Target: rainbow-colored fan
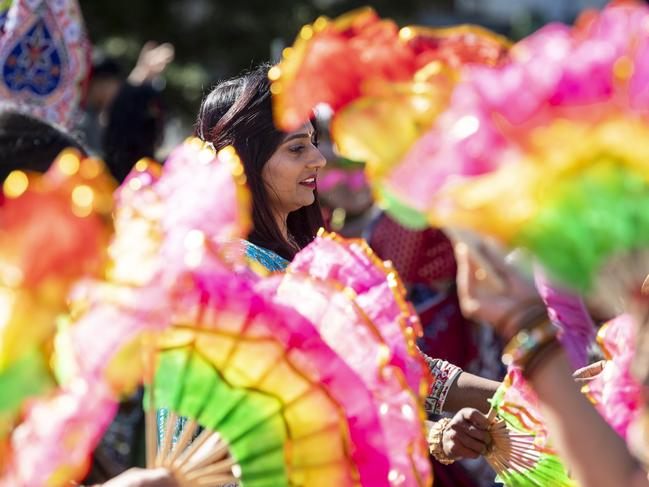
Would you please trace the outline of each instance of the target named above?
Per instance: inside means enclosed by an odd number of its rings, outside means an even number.
[[[496,236],[508,245],[529,248],[553,278],[582,292],[597,290],[596,276],[611,259],[626,255],[634,265],[610,265],[605,272],[616,279],[617,290],[628,291],[628,285],[639,286],[647,272],[643,252],[649,243],[649,231],[645,208],[649,187],[646,181],[649,126],[646,119],[647,34],[642,26],[649,16],[649,10],[642,4],[613,5],[573,27],[550,25],[512,47],[510,62],[498,67],[467,67],[464,83],[458,86],[447,111],[439,117],[437,124],[412,147],[409,157],[385,181],[393,194],[408,195],[402,202],[427,212],[431,224],[462,226]],[[537,69],[540,63],[553,68]],[[604,299],[611,292],[599,292]]]
[[[165,465],[183,485],[217,485],[234,481],[243,485],[430,485],[431,479],[417,393],[410,390],[409,381],[421,388],[424,371],[402,367],[412,337],[405,309],[394,304],[399,292],[386,286],[385,317],[394,316],[393,331],[385,319],[380,333],[351,296],[330,279],[316,286],[298,286],[300,307],[310,302],[322,313],[314,316],[296,305],[296,299],[278,289],[280,275],[266,280],[242,267],[243,261],[230,259],[231,240],[246,234],[245,196],[237,155],[228,150],[217,155],[191,140],[171,155],[160,175],[153,165],[139,162],[132,177],[120,188],[115,239],[110,250],[113,260],[108,281],[93,284],[77,295],[79,315],[59,341],[68,346],[68,368],[72,376],[90,377],[118,391],[128,390],[143,377],[149,385],[147,399],[150,465]],[[344,324],[366,347],[346,343],[344,350],[334,345]],[[375,273],[369,289],[390,282],[385,272]],[[280,284],[285,291],[304,272]],[[137,368],[144,343],[148,358]],[[136,269],[131,264],[137,256],[142,264]]]
[[[492,442],[491,448],[485,457],[496,472],[500,481],[511,487],[531,487],[545,485],[560,487],[575,487],[575,483],[568,475],[566,469],[549,443],[546,430],[538,406],[536,395],[524,381],[519,370],[510,369],[507,375],[491,401],[492,409],[489,416],[494,422],[491,430]]]
[[[85,281],[76,286],[72,296],[72,313],[56,337],[56,354],[57,372],[63,385],[48,397],[39,398],[26,409],[24,420],[15,430],[1,458],[4,463],[0,485],[67,485],[84,477],[89,456],[115,413],[120,394],[130,391],[142,378],[140,341],[153,330],[163,329],[169,321],[166,287],[177,271],[164,261],[164,256],[182,253],[196,260],[196,232],[186,239],[169,237],[165,247],[161,235],[173,235],[176,230],[186,237],[188,230],[181,215],[191,213],[173,197],[187,200],[178,194],[188,190],[188,181],[175,185],[160,176],[159,166],[149,161],[139,161],[130,178],[120,190],[116,224],[116,234],[109,252],[112,258],[105,281]],[[60,158],[43,180],[43,184],[51,185],[72,196],[62,208],[80,221],[78,228],[70,221],[30,219],[39,222],[39,229],[59,224],[48,236],[50,243],[57,230],[64,232],[57,244],[48,246],[55,258],[28,261],[38,269],[49,272],[62,267],[77,272],[57,272],[58,278],[72,281],[83,270],[104,270],[96,264],[105,253],[107,231],[97,220],[97,211],[111,212],[112,198],[103,181],[102,165],[96,160],[82,160],[69,154]],[[238,160],[231,151],[218,157],[210,150],[205,151],[202,143],[192,140],[177,149],[169,160],[169,174],[173,171],[196,176],[195,185],[209,185],[205,195],[215,194],[227,207],[207,221],[205,225],[217,224],[224,233],[216,235],[231,236],[239,228],[240,202],[246,198],[232,174]],[[39,238],[26,247],[3,247],[3,249],[32,249],[43,241],[40,233],[33,231],[25,235]],[[21,376],[10,383],[25,386],[23,378],[34,370],[20,367]],[[173,206],[169,211],[164,211],[162,194],[169,196]],[[125,248],[136,255],[141,266],[133,266],[134,255],[118,250]],[[53,211],[60,206],[51,204],[37,211]],[[158,287],[143,287],[152,280],[159,283]],[[2,236],[15,238],[24,234],[16,232]],[[15,179],[8,188],[13,191],[20,180]],[[61,293],[62,301],[67,290],[51,288]],[[53,323],[44,322],[53,334]],[[21,343],[30,342],[31,338],[26,335]],[[38,309],[50,311],[45,305],[40,304]],[[89,230],[100,228],[99,236]],[[35,354],[24,355],[30,362]],[[169,270],[168,274],[161,273],[160,268]],[[66,308],[60,303],[57,312]],[[206,227],[193,228],[198,232]]]
[[[447,105],[460,76],[460,68],[466,63],[498,65],[506,60],[510,43],[505,39],[479,27],[466,25],[443,29],[408,26],[401,29],[391,20],[381,20],[373,10],[368,8],[352,12],[333,20],[322,17],[302,29],[293,46],[285,51],[281,63],[270,70],[276,124],[283,130],[292,130],[308,119],[317,103],[325,103],[335,111],[331,126],[332,138],[343,157],[366,162],[366,170],[378,201],[396,212],[411,226],[426,226],[426,221],[420,212],[409,210],[391,195],[383,183],[392,169],[402,161],[409,149],[431,125]]]
[[[51,469],[50,457],[41,459],[42,445],[33,443],[39,435],[37,425],[42,425],[44,404],[51,405],[53,417],[61,411],[58,405],[68,400],[70,407],[75,403],[75,394],[68,389],[58,390],[50,366],[51,343],[56,329],[56,316],[66,310],[66,299],[76,279],[98,277],[105,266],[105,249],[111,229],[108,219],[112,204],[111,193],[115,185],[100,161],[81,157],[77,151],[69,150],[62,153],[45,174],[32,174],[17,170],[10,173],[3,183],[0,195],[0,306],[2,310],[0,331],[0,485],[43,485],[51,481],[51,486],[68,479],[61,470],[84,471],[87,458],[71,452],[57,463],[58,473]],[[58,441],[66,441],[74,434],[71,428],[57,431]],[[97,436],[92,431],[79,436],[80,441]],[[32,467],[35,458],[39,458],[38,473]]]

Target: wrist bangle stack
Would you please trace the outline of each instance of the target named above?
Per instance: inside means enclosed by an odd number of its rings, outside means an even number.
[[[432,456],[440,463],[444,465],[448,465],[454,463],[455,460],[451,459],[444,453],[442,437],[445,430],[452,418],[444,418],[433,423],[428,433],[427,440],[429,446],[429,450]]]
[[[521,301],[515,305],[501,317],[495,327],[502,331],[508,339],[514,335],[522,328],[530,328],[530,323],[535,323],[540,320],[547,319],[547,309],[543,302],[538,298],[532,298]]]
[[[513,365],[520,367],[524,369],[529,365],[534,357],[549,346],[556,342],[557,331],[557,327],[549,321],[547,317],[529,328],[523,329],[516,334],[505,347],[502,358],[503,363],[508,366]]]

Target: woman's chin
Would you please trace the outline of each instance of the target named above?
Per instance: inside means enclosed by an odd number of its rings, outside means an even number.
[[[311,194],[301,199],[301,203],[300,207],[303,207],[312,205],[315,201],[315,196],[312,191]]]

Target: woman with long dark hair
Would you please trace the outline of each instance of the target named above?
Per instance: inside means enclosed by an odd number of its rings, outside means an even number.
[[[294,132],[284,133],[274,127],[270,83],[267,76],[269,65],[263,65],[242,76],[218,84],[204,99],[197,119],[196,134],[203,140],[211,143],[217,151],[229,145],[234,147],[242,161],[252,197],[252,212],[253,228],[245,244],[247,257],[261,264],[269,271],[282,271],[298,251],[312,241],[323,224],[317,193],[318,172],[326,165],[325,159],[317,148],[317,132],[313,122],[308,122]],[[479,411],[467,407],[489,409],[485,399],[491,396],[498,384],[463,372],[458,368],[443,361],[427,358],[428,364],[436,378],[427,402],[427,408],[433,413],[439,413],[445,403],[451,411],[458,411],[452,422],[448,419],[443,424],[444,438],[439,437],[439,446],[444,448],[435,456],[448,462],[451,458],[474,457],[485,451],[489,435],[484,431],[489,423]]]
[[[217,151],[229,145],[234,147],[242,161],[253,201],[252,208],[253,229],[249,235],[247,252],[249,256],[265,265],[270,270],[282,270],[298,251],[310,243],[324,224],[317,195],[317,180],[319,171],[327,163],[317,147],[317,131],[314,123],[308,122],[294,132],[285,133],[278,130],[273,122],[270,86],[267,73],[270,66],[262,65],[245,75],[218,84],[203,101],[199,113],[196,130],[198,136],[213,145]]]

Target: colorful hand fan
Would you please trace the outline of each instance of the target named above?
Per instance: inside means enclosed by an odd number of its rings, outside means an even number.
[[[275,116],[278,126],[288,131],[306,120],[317,103],[327,103],[335,112],[331,126],[332,137],[339,152],[345,157],[366,162],[367,173],[373,185],[375,197],[383,206],[398,214],[406,224],[416,227],[426,226],[425,220],[419,212],[401,204],[383,184],[383,180],[403,158],[446,106],[459,79],[461,65],[468,63],[497,65],[505,61],[510,44],[503,38],[478,27],[471,26],[437,29],[409,26],[397,31],[396,25],[388,20],[381,20],[371,9],[349,13],[333,22],[321,17],[311,26],[304,26],[293,48],[287,49],[281,63],[270,70]],[[366,38],[374,36],[371,44]]]
[[[25,400],[51,390],[55,384],[49,366],[49,346],[55,331],[55,317],[66,310],[65,300],[73,282],[80,278],[97,276],[103,268],[105,247],[111,227],[104,217],[110,212],[110,195],[114,184],[99,162],[91,159],[82,159],[77,152],[63,152],[45,175],[39,175],[13,171],[3,183],[3,198],[0,202],[0,302],[4,313],[0,321],[0,381],[4,394],[0,394],[0,443],[4,443],[15,424]]]
[[[312,111],[318,103],[326,103],[336,112],[352,101],[379,88],[391,90],[390,84],[425,80],[445,70],[446,65],[453,70],[465,62],[497,64],[502,61],[510,44],[506,39],[479,27],[461,26],[455,28],[437,29],[410,26],[400,29],[392,20],[382,19],[370,7],[350,12],[334,20],[323,17],[302,28],[293,46],[284,51],[282,61],[270,71],[276,124],[284,130],[293,130],[310,118]]]
[[[115,412],[119,395],[132,389],[143,378],[140,363],[142,335],[166,327],[171,316],[166,304],[171,302],[167,285],[178,276],[178,268],[165,265],[157,256],[160,249],[173,255],[174,251],[162,245],[161,235],[175,231],[190,233],[180,220],[169,230],[161,224],[163,204],[154,183],[159,173],[155,164],[141,160],[136,166],[134,174],[119,192],[121,206],[118,210],[117,233],[113,245],[150,259],[143,273],[141,268],[127,270],[127,264],[114,258],[108,273],[114,280],[85,282],[74,289],[72,315],[57,338],[57,360],[65,386],[50,398],[39,400],[21,425],[14,431],[4,460],[8,462],[1,478],[8,485],[66,485],[72,480],[79,480],[83,477],[89,456]],[[176,159],[171,160],[170,170],[181,164],[186,164],[188,172],[197,176],[193,184],[210,184],[206,195],[217,194],[229,210],[210,215],[221,224],[224,238],[234,231],[236,225],[228,222],[227,215],[236,215],[238,189],[232,177],[232,168],[236,166],[236,157],[217,158],[212,151],[204,152],[201,144],[190,141],[175,152]],[[47,175],[48,184],[57,183],[67,188],[61,174],[75,173],[82,177],[97,177],[101,165],[68,158],[59,161],[54,170],[60,172]],[[86,184],[91,190],[91,198],[73,199],[72,211],[82,210],[84,215],[88,214],[87,204],[99,205],[103,200],[92,180]],[[113,249],[110,254],[133,264],[134,259]],[[129,234],[130,230],[139,229],[137,222],[154,231]],[[185,250],[199,250],[194,237],[186,239],[190,245]],[[85,262],[86,254],[77,250],[74,263]],[[172,217],[182,210],[174,201],[175,206],[166,217]],[[90,252],[92,239],[86,237],[84,252]],[[165,196],[173,193],[171,183],[166,181]],[[186,181],[177,191],[186,191],[190,181]],[[184,239],[175,239],[168,244],[185,244]],[[142,287],[151,280],[160,286]],[[129,240],[139,245],[128,247],[123,242]],[[80,186],[76,183],[67,189],[72,192]],[[38,458],[39,469],[34,469],[35,458]],[[128,226],[129,218],[136,223]]]
[[[577,485],[569,477],[564,466],[555,451],[551,448],[539,409],[535,393],[524,381],[519,370],[510,368],[506,377],[490,402],[492,406],[490,417],[494,422],[491,431],[492,445],[485,457],[498,475],[497,480],[511,487],[521,487],[546,485],[571,487]]]
[[[342,287],[347,288],[355,294],[354,301],[368,318],[375,325],[391,352],[390,364],[401,369],[412,391],[419,394],[422,402],[428,389],[426,374],[428,370],[416,348],[415,339],[421,335],[421,325],[412,305],[406,299],[406,290],[398,275],[389,262],[382,262],[363,239],[345,239],[335,234],[321,231],[315,240],[297,254],[289,266],[287,271],[303,273],[320,280],[335,282]]]
[[[643,401],[641,386],[631,373],[631,364],[636,351],[636,335],[637,325],[629,315],[621,315],[603,326],[598,333],[598,340],[607,359],[601,373],[586,385],[582,389],[609,424],[622,436],[627,440],[629,432],[630,425],[641,417]]]
[[[402,370],[389,365],[391,352],[369,320],[334,280],[315,281],[298,273],[258,280],[253,293],[245,288],[256,281],[250,274],[240,281],[233,274],[201,276],[198,286],[204,297],[194,298],[189,307],[197,310],[179,312],[177,330],[171,337],[162,339],[153,397],[156,407],[165,409],[155,465],[170,467],[183,481],[226,483],[240,477],[243,485],[283,485],[287,482],[303,485],[345,485],[356,482],[366,485],[428,485],[430,473],[423,436],[418,400],[407,385]],[[300,422],[293,425],[291,416],[283,421],[277,415],[303,403],[293,405],[295,392],[280,388],[288,374],[285,366],[276,371],[284,344],[264,343],[283,337],[295,346],[304,338],[294,336],[296,330],[308,335],[309,349],[320,341],[345,367],[341,369],[330,359],[325,360],[328,379],[320,375],[321,387],[357,380],[360,384],[330,391],[329,413],[318,413],[319,420],[300,414]],[[247,398],[247,389],[265,393],[271,384],[274,401],[265,404],[260,397]],[[339,426],[348,422],[349,440],[341,440],[331,424]],[[372,416],[377,423],[368,430],[367,419],[350,418],[361,410]],[[181,303],[189,298],[190,290],[181,288],[173,302]],[[309,448],[325,449],[325,465],[318,466],[316,453]],[[355,269],[348,263],[347,275],[360,277],[366,269]],[[315,432],[313,437],[300,439],[299,426]],[[298,435],[298,440],[271,421],[287,422],[288,431]],[[300,349],[306,355],[298,362],[301,367],[307,366],[310,352]],[[346,418],[332,417],[331,411],[338,409],[346,413]],[[292,459],[303,459],[310,467],[296,467]],[[251,414],[248,403],[254,403],[262,416]],[[305,407],[311,410],[319,406],[307,397]],[[214,453],[207,456],[202,443],[209,444]],[[337,339],[343,329],[347,331],[347,342]],[[198,425],[206,430],[197,438],[193,438]],[[316,373],[323,362],[306,367]],[[225,401],[227,406],[221,412],[214,406]],[[357,379],[345,378],[347,367]],[[310,320],[297,318],[294,308]],[[353,403],[360,400],[371,402],[362,406]],[[199,319],[203,322],[190,326],[185,324]],[[403,333],[395,319],[396,333]],[[318,421],[324,421],[331,426],[318,426]],[[357,284],[372,282],[364,277]],[[268,449],[254,454],[264,444]],[[300,390],[310,387],[301,382]],[[291,407],[281,406],[286,400]],[[331,264],[323,259],[323,267]]]
[[[391,182],[402,188],[408,179],[435,181],[428,185],[429,218],[436,224],[457,224],[495,235],[507,243],[529,248],[554,278],[582,291],[593,289],[595,275],[608,260],[618,255],[642,250],[647,244],[642,205],[646,196],[645,169],[647,123],[637,110],[630,77],[622,68],[632,61],[635,78],[643,71],[644,59],[636,49],[647,34],[639,27],[649,11],[643,6],[613,6],[604,10],[587,29],[577,30],[554,26],[543,29],[513,48],[511,63],[492,69],[470,67],[465,86],[456,91],[450,108],[430,134],[427,165],[446,168],[447,174],[441,178],[421,178],[421,172]],[[553,69],[537,70],[536,63],[551,57]],[[608,49],[594,57],[598,47],[608,42]]]
[[[156,373],[151,401],[156,408],[165,408],[167,417],[159,445],[157,462],[172,469],[182,481],[197,481],[201,486],[240,479],[242,485],[353,485],[390,485],[389,479],[399,474],[391,472],[385,450],[387,439],[381,427],[381,412],[364,380],[347,365],[346,361],[327,345],[316,328],[290,308],[277,304],[253,290],[248,283],[230,274],[195,275],[193,284],[187,282],[177,301],[176,325],[159,340],[156,362]],[[214,432],[219,434],[220,452],[203,461],[195,461],[203,441],[215,441]],[[177,415],[191,419],[175,441]],[[190,444],[194,422],[206,430]]]

